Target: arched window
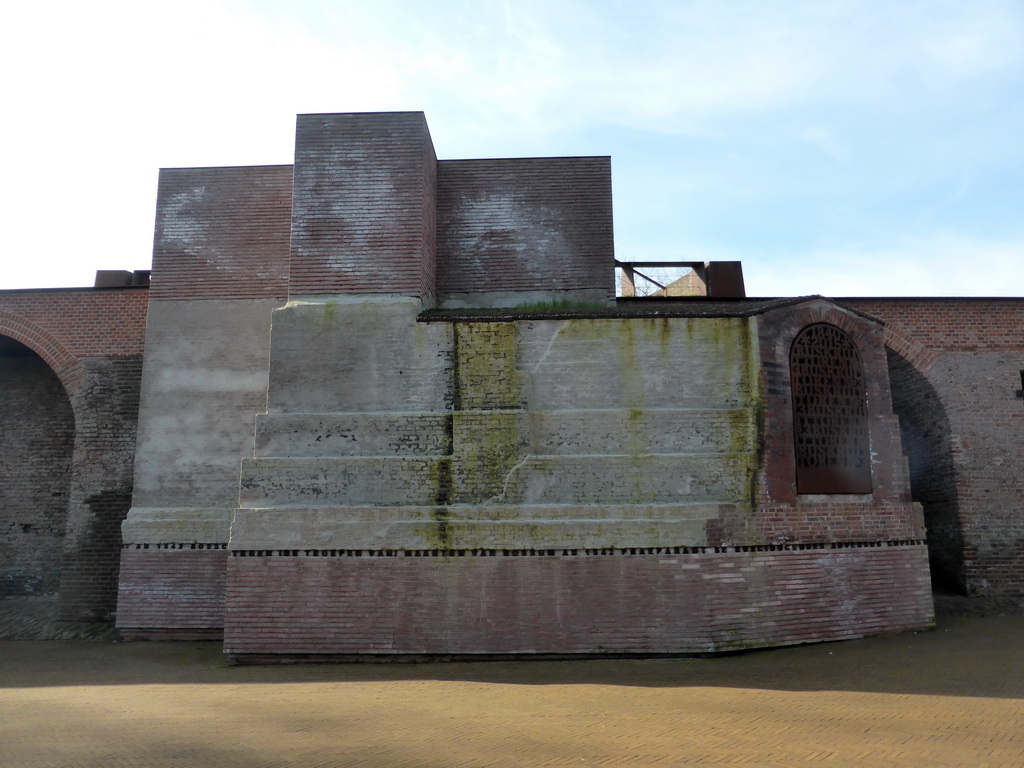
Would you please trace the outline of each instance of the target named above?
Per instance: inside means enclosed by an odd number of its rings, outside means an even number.
[[[790,352],[790,360],[797,492],[805,494],[870,493],[872,489],[868,424],[863,363],[851,337],[837,327],[824,322],[807,326],[794,340]]]

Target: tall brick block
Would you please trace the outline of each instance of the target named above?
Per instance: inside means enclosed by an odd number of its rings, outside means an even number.
[[[154,243],[152,296],[154,300],[178,299],[285,298],[287,291],[292,184],[292,166],[163,169],[160,173]]]
[[[612,209],[610,160],[606,157],[544,158],[442,161],[438,163],[438,288],[443,304],[483,306],[501,301],[504,293],[514,297],[504,303],[514,306],[516,294],[527,304],[533,294],[546,294],[554,298],[600,301],[614,296]]]
[[[436,158],[423,113],[404,113],[299,115],[297,122],[294,175],[291,256],[290,295],[298,297],[343,294],[376,294],[413,296],[432,300],[435,293]]]

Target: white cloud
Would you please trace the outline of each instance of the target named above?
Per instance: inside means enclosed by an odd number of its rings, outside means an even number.
[[[802,225],[808,194],[823,184],[862,196],[874,183],[845,183],[888,141],[877,187],[888,204],[923,178],[949,179],[953,165],[961,185],[947,191],[963,209],[985,208],[986,172],[1011,153],[1010,145],[978,142],[974,95],[992,89],[987,103],[1012,105],[1020,101],[1024,12],[1016,0],[912,2],[908,0],[788,0],[784,5],[751,0],[559,0],[436,0],[430,4],[403,0],[185,0],[172,4],[103,0],[21,3],[4,12],[0,65],[10,74],[0,86],[5,111],[0,133],[7,154],[0,206],[10,264],[2,285],[88,284],[95,268],[144,268],[149,262],[157,167],[166,166],[290,163],[295,112],[421,109],[427,113],[440,157],[613,153],[617,179],[643,180],[625,166],[632,161],[663,169],[651,183],[617,188],[618,231],[629,258],[653,258],[658,254],[749,259],[756,272],[759,258],[726,241],[691,247],[672,226],[653,227],[652,210],[672,218],[686,202],[705,220],[725,221],[730,200],[752,196],[775,216],[766,194],[794,201],[786,215],[794,231]],[[841,198],[817,222],[878,230],[878,222],[854,220],[871,202]],[[817,161],[799,169],[769,160],[786,143],[803,142]],[[721,156],[742,155],[742,160],[695,165],[691,148],[700,140]],[[935,148],[928,158],[913,158],[892,136]],[[928,257],[905,243],[892,249],[896,258]],[[965,238],[981,244],[1001,233],[965,230]],[[855,251],[802,256],[858,259]],[[942,121],[966,123],[940,135]]]
[[[1024,296],[1024,235],[1001,241],[939,231],[928,236],[898,241],[885,248],[846,248],[814,251],[794,255],[786,259],[752,259],[744,263],[748,295],[763,296],[825,295],[831,296]]]

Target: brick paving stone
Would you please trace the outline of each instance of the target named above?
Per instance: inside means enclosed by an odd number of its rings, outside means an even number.
[[[942,617],[938,630],[713,658],[540,662],[230,667],[215,643],[132,643],[69,641],[0,641],[0,767],[61,768],[369,766],[447,768],[454,766],[857,766],[863,768],[918,766],[1024,766],[1024,615]]]

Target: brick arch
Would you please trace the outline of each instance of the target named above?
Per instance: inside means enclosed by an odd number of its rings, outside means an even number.
[[[860,357],[865,375],[871,446],[886,458],[872,465],[872,493],[879,502],[902,480],[897,474],[902,465],[898,457],[890,455],[895,450],[889,436],[891,412],[885,348],[883,342],[884,326],[880,321],[866,314],[839,306],[826,299],[813,298],[808,301],[771,310],[762,317],[760,339],[765,415],[763,504],[795,504],[798,498],[794,449],[794,418],[792,410],[792,384],[790,376],[790,351],[795,338],[809,326],[820,323],[831,325],[846,333]]]
[[[884,335],[885,346],[905,360],[923,375],[927,375],[936,359],[936,353],[916,340],[907,329],[898,324],[886,323]]]
[[[27,346],[39,355],[55,373],[63,385],[70,398],[81,382],[83,371],[78,358],[72,353],[51,333],[41,326],[20,315],[0,310],[0,335],[5,335]]]
[[[784,321],[780,326],[774,340],[774,357],[778,360],[788,360],[790,348],[794,339],[808,326],[817,323],[825,323],[838,327],[849,335],[864,360],[867,350],[863,336],[866,322],[883,328],[883,322],[863,313],[843,308],[823,299],[818,299],[791,308],[776,310],[786,316]]]

